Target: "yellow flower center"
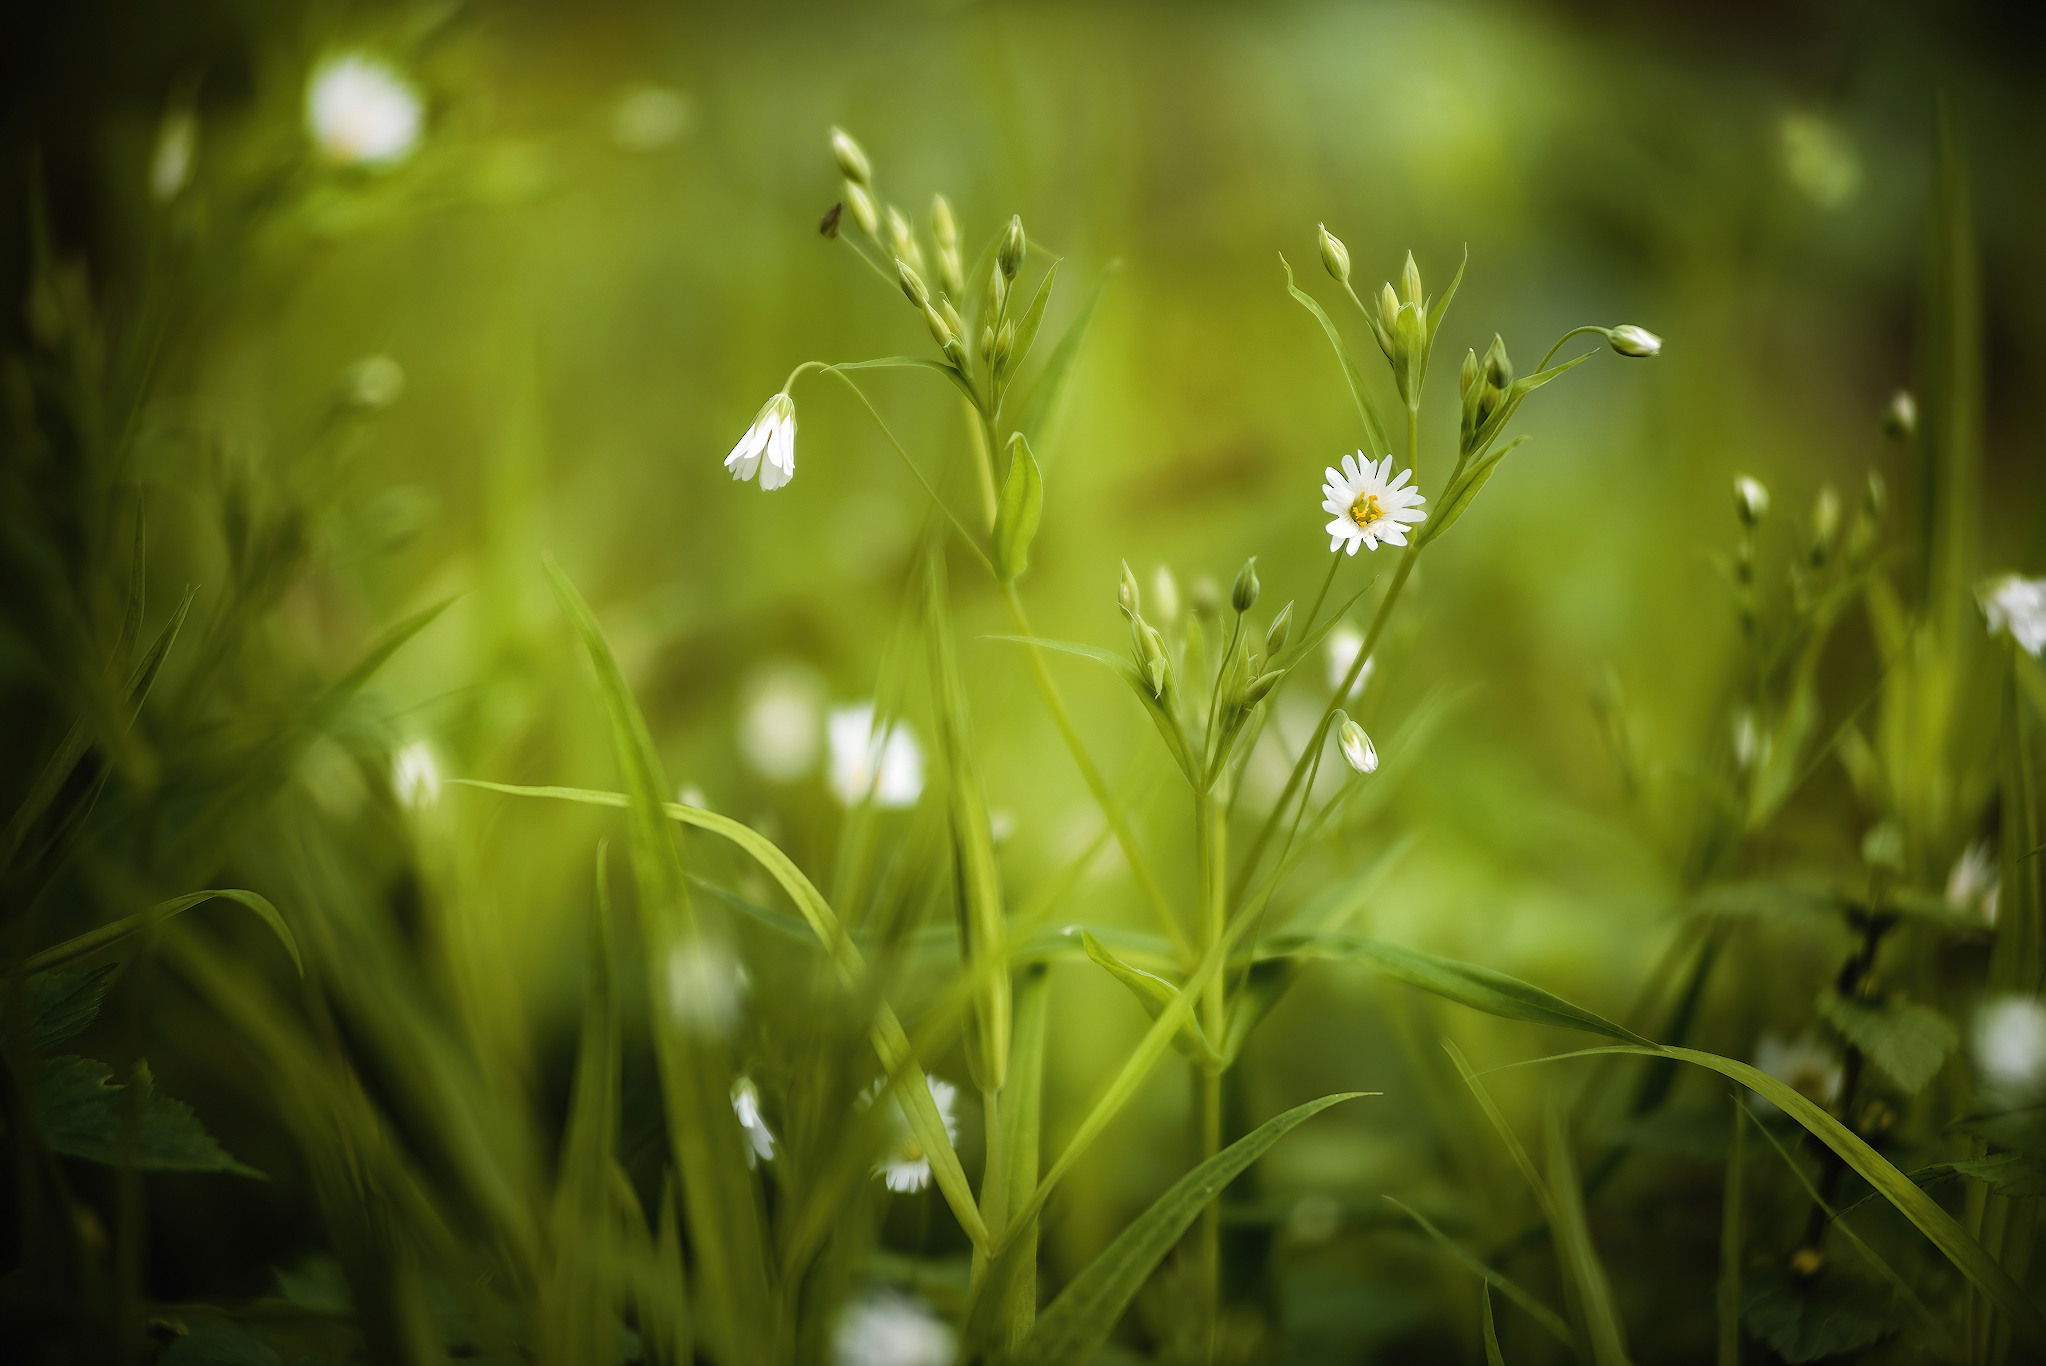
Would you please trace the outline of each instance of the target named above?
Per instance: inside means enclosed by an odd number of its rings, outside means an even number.
[[[1374,494],[1365,494],[1359,496],[1349,509],[1349,516],[1360,528],[1369,526],[1386,515],[1380,505],[1378,497]]]
[[[898,1160],[909,1163],[920,1161],[924,1159],[924,1152],[919,1142],[913,1137],[904,1141],[898,1148],[897,1153]]]

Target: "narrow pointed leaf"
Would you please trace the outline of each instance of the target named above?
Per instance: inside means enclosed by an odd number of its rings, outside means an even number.
[[[992,538],[992,561],[996,575],[1005,582],[1014,579],[1027,569],[1030,548],[1041,520],[1043,497],[1042,475],[1027,441],[1020,434],[1010,442],[1011,455],[1007,475],[1000,495]]]
[[[1362,422],[1369,450],[1375,457],[1391,452],[1392,447],[1385,429],[1365,388],[1360,374],[1351,358],[1336,326],[1317,300],[1297,287],[1289,264],[1281,254],[1281,263],[1286,275],[1288,293],[1317,319],[1335,352]]]
[[[1552,1206],[1552,1229],[1567,1273],[1574,1283],[1596,1366],[1627,1366],[1628,1360],[1623,1334],[1613,1302],[1608,1277],[1592,1243],[1582,1201],[1581,1186],[1559,1111],[1551,1104],[1547,1115],[1548,1181]]]
[[[255,912],[273,930],[289,954],[302,977],[304,969],[301,954],[290,929],[274,906],[260,894],[238,889],[211,889],[173,898],[38,953],[27,962],[26,970],[33,973],[51,969],[103,950],[153,924],[159,923],[212,898],[233,901]]]
[[[1048,268],[1023,317],[1018,324],[1004,373],[1012,373],[1019,368],[1027,357],[1039,332],[1059,265],[1055,260]]]
[[[1086,955],[1124,985],[1154,1021],[1169,1007],[1178,993],[1178,989],[1161,977],[1126,964],[1090,932],[1082,930],[1081,937]],[[1194,1019],[1188,1017],[1173,1036],[1173,1047],[1205,1068],[1218,1069],[1223,1060]]]
[[[1390,1196],[1382,1196],[1386,1201],[1415,1221],[1433,1240],[1486,1285],[1496,1287],[1567,1348],[1573,1343],[1568,1325],[1560,1315],[1514,1281],[1492,1268],[1451,1238],[1423,1215]]]
[[[1048,359],[1021,417],[1017,428],[1033,446],[1043,447],[1051,421],[1093,317],[1114,267],[1104,274]]]

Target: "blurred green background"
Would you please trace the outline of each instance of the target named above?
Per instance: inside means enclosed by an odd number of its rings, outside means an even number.
[[[1410,248],[1434,291],[1470,251],[1425,414],[1421,483],[1433,493],[1452,454],[1454,363],[1499,333],[1524,371],[1570,325],[1636,322],[1668,341],[1652,365],[1602,357],[1522,410],[1532,441],[1421,569],[1356,713],[1382,744],[1423,707],[1441,707],[1433,738],[1384,771],[1385,799],[1297,880],[1292,898],[1414,836],[1357,922],[1370,933],[1518,973],[1618,1019],[1672,935],[1696,771],[1720,748],[1737,631],[1709,557],[1732,542],[1731,476],[1762,478],[1786,527],[1802,524],[1822,483],[1855,500],[1871,466],[1910,488],[1876,417],[1911,382],[1937,102],[1947,98],[1969,159],[1982,264],[1989,405],[1982,568],[2040,568],[2046,537],[2035,378],[2046,361],[2038,17],[2016,7],[1336,4],[331,7],[216,4],[53,7],[9,20],[4,132],[9,280],[27,278],[29,186],[46,185],[57,252],[82,261],[104,308],[142,309],[159,271],[183,282],[131,470],[150,517],[151,631],[187,582],[202,625],[232,573],[227,518],[274,516],[306,545],[215,725],[256,724],[269,698],[347,669],[381,628],[450,595],[456,604],[378,675],[348,740],[308,751],[292,798],[324,813],[390,895],[446,899],[449,960],[504,1030],[481,1045],[557,1109],[573,1043],[595,816],[453,790],[412,811],[386,790],[391,753],[423,741],[444,775],[613,787],[602,709],[540,568],[551,551],[599,611],[675,780],[775,837],[825,886],[840,822],[818,762],[784,782],[748,766],[738,723],[767,677],[796,677],[832,706],[874,696],[925,512],[922,495],[849,395],[816,379],[799,386],[798,479],[772,496],[730,482],[718,462],[796,363],[927,351],[919,321],[816,223],[840,192],[824,134],[842,124],[868,149],[882,193],[915,216],[942,190],[975,248],[1013,211],[1062,263],[1054,330],[1108,277],[1079,373],[1045,449],[1046,519],[1024,590],[1041,633],[1121,649],[1117,564],[1223,582],[1256,553],[1269,604],[1312,597],[1325,567],[1319,473],[1362,439],[1325,339],[1284,292],[1280,256],[1336,310],[1314,246],[1317,221],[1345,239],[1361,286],[1392,277]],[[1242,1105],[1257,1117],[1333,1089],[1383,1090],[1291,1138],[1262,1165],[1256,1209],[1295,1250],[1291,1331],[1335,1360],[1470,1333],[1426,1318],[1454,1272],[1375,1205],[1380,1191],[1427,1201],[1440,1136],[1401,1034],[1435,1029],[1431,1011],[1354,968],[1312,968],[1246,1057]],[[293,1154],[219,1023],[169,982],[152,1066],[236,1154],[279,1178],[151,1177],[159,1296],[249,1294],[320,1243]],[[1025,900],[1101,823],[1009,647],[973,639],[1008,627],[984,582],[957,573],[964,661],[1012,899]],[[1072,1270],[1184,1169],[1186,1078],[1169,1065],[1078,1171],[1051,1210],[1050,1264]],[[378,52],[420,86],[428,113],[418,154],[389,172],[343,175],[307,162],[299,110],[311,62],[346,47]],[[1146,1022],[1114,984],[1084,964],[1056,968],[1050,1130],[1070,1125]],[[1104,770],[1136,776],[1142,837],[1177,878],[1191,839],[1150,732],[1105,674],[1055,666]],[[1746,1058],[1761,1027],[1797,1029],[1838,945],[1816,930],[1729,983],[1705,1046]],[[58,723],[30,630],[0,642],[11,799]],[[881,372],[868,388],[925,470],[963,470],[963,424],[922,376]],[[146,193],[149,152],[166,109],[189,101],[199,120],[193,185],[167,206]],[[1111,844],[1057,918],[1144,926],[1142,907]],[[1591,698],[1611,668],[1646,783],[1631,799]],[[351,367],[380,354],[403,368],[403,395],[375,413],[347,407]],[[1460,1014],[1452,1028],[1481,1066],[1527,1055],[1526,1030]],[[1771,836],[1811,865],[1852,858],[1851,829],[1792,821]],[[287,909],[286,855],[252,840],[231,872]],[[1616,1267],[1659,1235],[1646,1207],[1603,1247]],[[49,933],[103,918],[82,891],[52,911]],[[1549,1079],[1522,1073],[1497,1083],[1530,1116]],[[1308,1195],[1333,1196],[1347,1221],[1333,1237]],[[1348,592],[1392,565],[1346,564]]]

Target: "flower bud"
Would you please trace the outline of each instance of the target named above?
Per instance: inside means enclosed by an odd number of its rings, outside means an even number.
[[[1350,259],[1345,245],[1322,224],[1319,226],[1319,243],[1322,259],[1329,274],[1339,282],[1347,283],[1350,275]]]
[[[1027,242],[1020,215],[1013,215],[998,252],[998,264],[1000,273],[1012,281],[1020,269],[1026,252]]]
[[[845,202],[857,226],[869,237],[876,237],[879,225],[878,214],[871,195],[860,183],[849,180],[845,182]]]
[[[1491,386],[1503,390],[1513,383],[1513,369],[1501,336],[1496,334],[1484,358],[1485,379]]]
[[[886,220],[891,254],[898,260],[907,262],[920,273],[926,268],[920,248],[906,219],[895,206],[891,205],[886,208]]]
[[[1821,488],[1814,505],[1812,519],[1811,560],[1814,566],[1822,566],[1830,557],[1837,537],[1841,513],[1840,499],[1831,485]]]
[[[1459,380],[1459,394],[1467,398],[1473,386],[1478,380],[1481,373],[1480,363],[1475,350],[1468,350],[1461,368]]]
[[[991,361],[994,367],[999,369],[1007,363],[1013,348],[1015,328],[1013,320],[1004,320],[993,341]]]
[[[929,292],[917,271],[906,261],[898,258],[896,262],[898,269],[898,279],[905,295],[914,307],[925,310],[929,309]]]
[[[1118,606],[1128,616],[1133,617],[1138,613],[1140,606],[1140,590],[1135,576],[1125,560],[1122,564],[1122,574],[1118,590]]]
[[[1161,564],[1155,573],[1153,590],[1155,606],[1162,620],[1169,624],[1177,620],[1180,608],[1179,597],[1176,581],[1168,566]]]
[[[1139,654],[1139,663],[1153,696],[1162,699],[1170,683],[1170,663],[1161,635],[1139,615],[1132,615],[1131,622]]]
[[[1255,555],[1244,564],[1233,582],[1231,592],[1231,604],[1236,613],[1241,614],[1250,610],[1258,598],[1261,586],[1255,570]]]
[[[996,338],[996,334],[992,326],[984,326],[981,331],[979,342],[979,350],[983,363],[989,367],[993,366],[993,355]]]
[[[1914,397],[1908,391],[1898,390],[1892,396],[1882,415],[1882,429],[1886,435],[1896,439],[1904,439],[1915,435],[1917,424],[1917,410]]]
[[[1009,281],[999,270],[990,272],[986,304],[983,313],[984,318],[991,321],[1001,318],[1005,312],[1009,289]]]
[[[962,337],[966,335],[964,324],[949,298],[941,295],[935,305],[954,336]]]
[[[922,311],[929,329],[934,340],[942,351],[957,342],[956,334],[947,323],[946,319],[927,301],[923,306]]]
[[[1368,735],[1357,723],[1338,710],[1337,715],[1343,717],[1338,732],[1339,749],[1344,759],[1357,774],[1366,775],[1376,771],[1379,765],[1379,759],[1374,746]]]
[[[1406,257],[1403,270],[1403,286],[1405,293],[1405,301],[1419,306],[1424,303],[1422,280],[1413,254],[1410,250]]]
[[[1283,678],[1285,674],[1285,670],[1273,670],[1260,675],[1247,684],[1241,696],[1241,706],[1247,709],[1258,704],[1272,691]]]
[[[833,127],[830,133],[832,152],[842,173],[847,180],[864,187],[870,184],[871,174],[870,164],[864,152],[853,138],[841,129]]]
[[[1623,356],[1635,358],[1646,358],[1658,355],[1662,347],[1662,338],[1640,327],[1629,324],[1615,327],[1607,333],[1609,343],[1614,351]]]
[[[1769,509],[1769,495],[1765,487],[1751,477],[1740,475],[1734,481],[1734,492],[1736,512],[1743,524],[1750,528],[1757,526],[1766,516]]]
[[[935,194],[933,198],[931,217],[933,237],[940,248],[957,248],[960,242],[956,222],[949,203],[942,194]]]
[[[1289,601],[1268,628],[1265,639],[1265,650],[1268,658],[1275,657],[1283,650],[1289,639],[1293,615],[1293,603]]]
[[[1397,317],[1399,306],[1399,300],[1391,284],[1388,282],[1383,284],[1379,301],[1379,324],[1388,337],[1392,334],[1397,325]]]

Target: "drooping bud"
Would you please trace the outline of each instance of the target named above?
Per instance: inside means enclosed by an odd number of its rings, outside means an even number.
[[[1815,501],[1812,517],[1811,561],[1815,567],[1824,565],[1831,556],[1837,537],[1841,513],[1840,499],[1834,489],[1828,485],[1821,488]]]
[[[871,170],[867,156],[854,139],[840,128],[833,127],[830,132],[831,147],[839,168],[846,179],[862,187],[869,186],[871,179]]]
[[[1268,628],[1265,639],[1265,650],[1268,658],[1276,657],[1285,647],[1289,640],[1292,623],[1294,604],[1289,601]]]
[[[1319,243],[1322,259],[1329,274],[1339,282],[1347,283],[1350,275],[1350,258],[1344,243],[1328,231],[1324,223],[1319,227]]]
[[[1004,320],[994,338],[991,361],[995,368],[1000,369],[1006,364],[1013,349],[1015,330],[1014,320]]]
[[[1241,614],[1249,611],[1258,598],[1261,586],[1255,568],[1256,556],[1248,559],[1234,580],[1231,590],[1231,604],[1236,613]]]
[[[1425,302],[1421,277],[1414,255],[1408,251],[1403,269],[1403,286],[1405,294],[1405,301],[1420,306]]]
[[[1154,575],[1153,593],[1155,607],[1163,621],[1170,624],[1177,620],[1180,608],[1179,597],[1176,581],[1168,566],[1161,564]]]
[[[898,269],[898,279],[904,293],[913,306],[926,311],[929,307],[929,294],[926,286],[918,273],[909,262],[898,258],[896,262]]]
[[[1027,241],[1020,215],[1013,215],[998,251],[998,264],[1001,275],[1012,281],[1020,269],[1026,253]]]
[[[1283,678],[1285,674],[1285,670],[1273,670],[1258,676],[1245,686],[1241,699],[1241,705],[1246,709],[1258,704],[1272,691]]]
[[[1893,394],[1882,415],[1882,429],[1886,435],[1896,439],[1905,439],[1915,435],[1917,424],[1917,410],[1914,397],[1910,392],[1900,389]]]
[[[1379,759],[1374,746],[1367,733],[1344,713],[1338,710],[1337,715],[1342,718],[1338,731],[1338,745],[1343,758],[1357,774],[1366,775],[1375,772],[1379,765]]]
[[[1620,355],[1633,358],[1647,358],[1657,356],[1662,348],[1662,338],[1637,326],[1628,324],[1614,327],[1607,334],[1612,349]]]
[[[1126,616],[1134,617],[1140,610],[1140,590],[1135,576],[1125,560],[1122,564],[1122,574],[1118,590],[1118,605]]]
[[[1734,495],[1736,512],[1743,524],[1750,528],[1757,526],[1766,516],[1769,509],[1769,494],[1764,486],[1749,476],[1741,475],[1734,480]]]
[[[870,238],[877,235],[879,223],[878,214],[873,200],[866,188],[857,182],[847,180],[844,186],[846,204],[857,226]]]

